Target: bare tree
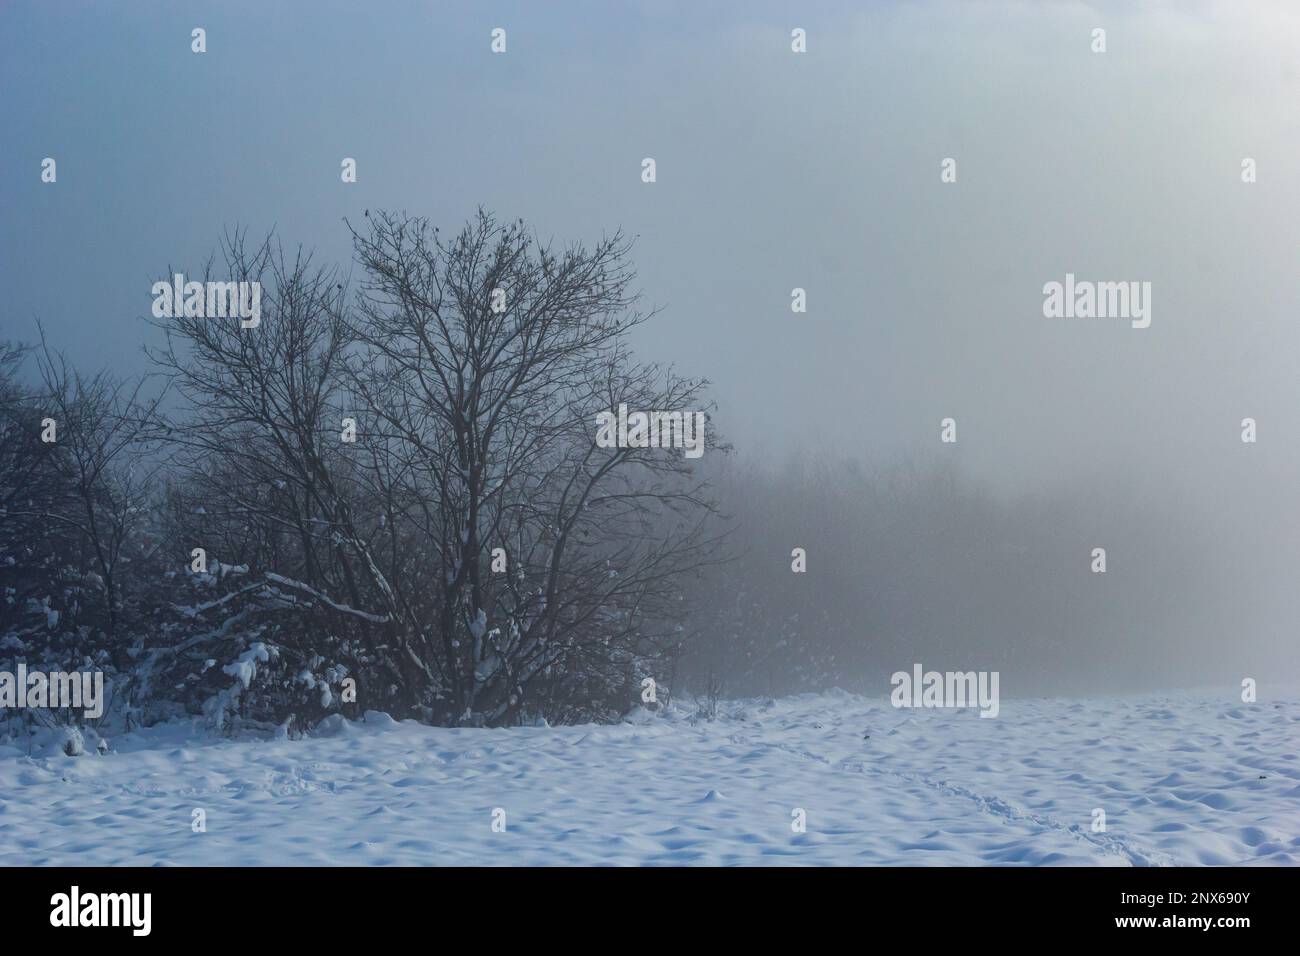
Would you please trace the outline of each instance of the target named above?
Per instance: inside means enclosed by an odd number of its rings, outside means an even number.
[[[107,616],[106,628],[116,666],[127,665],[125,636],[119,628],[123,597],[119,571],[127,544],[138,541],[149,516],[148,498],[165,460],[158,453],[162,434],[157,412],[164,392],[148,395],[146,378],[118,379],[105,370],[85,376],[71,365],[64,354],[51,349],[42,330],[35,361],[43,387],[42,401],[57,430],[55,438],[70,476],[75,507],[45,510],[42,518],[74,529],[84,550],[83,565],[92,568],[104,590]]]
[[[40,395],[20,382],[19,370],[30,350],[22,345],[0,343],[0,581],[6,600],[0,603],[0,627],[20,640],[48,629],[44,612],[36,620],[35,609],[49,599],[52,579],[60,573],[73,547],[67,527],[49,516],[68,514],[76,505],[75,489],[66,467],[64,447],[42,440],[42,421],[48,418]]]
[[[399,463],[409,514],[442,585],[437,627],[454,709],[462,720],[511,721],[525,709],[587,703],[593,711],[626,694],[635,672],[681,637],[680,580],[713,558],[718,541],[704,533],[703,517],[715,508],[680,450],[597,447],[595,416],[624,402],[643,409],[703,409],[703,383],[631,361],[626,333],[648,317],[635,309],[628,243],[620,234],[557,251],[516,222],[502,225],[483,211],[447,242],[425,220],[387,213],[370,217],[370,230],[353,234],[365,281],[352,332],[364,349],[350,376],[360,405],[367,410],[368,443]]]
[[[301,250],[291,258],[270,238],[254,248],[237,232],[223,242],[224,280],[260,283],[263,321],[255,328],[245,328],[237,321],[186,315],[159,321],[165,344],[151,353],[156,363],[170,374],[186,405],[172,427],[186,473],[182,494],[190,514],[187,548],[204,546],[251,565],[272,587],[274,603],[350,620],[361,627],[372,665],[368,674],[375,686],[369,698],[375,706],[408,703],[436,678],[428,663],[427,638],[402,603],[375,545],[370,511],[342,445],[342,366],[352,338],[346,318],[347,291],[337,268],[316,266]],[[205,283],[214,275],[211,262],[204,272]],[[396,696],[378,690],[392,687]]]
[[[641,676],[666,679],[670,656],[688,636],[682,581],[717,558],[719,545],[708,488],[680,448],[600,447],[595,416],[625,403],[640,409],[709,412],[702,383],[632,360],[626,334],[648,316],[636,310],[628,243],[619,235],[555,252],[516,222],[503,226],[482,212],[448,243],[423,220],[385,213],[371,217],[369,231],[352,233],[363,280],[355,303],[337,270],[311,266],[310,256],[289,256],[270,239],[253,248],[237,233],[223,244],[224,281],[260,282],[263,320],[256,329],[229,320],[184,316],[161,322],[165,345],[153,354],[189,405],[172,425],[186,474],[172,498],[179,538],[205,542],[252,570],[254,582],[240,587],[275,612],[309,613],[332,635],[346,627],[349,638],[332,647],[366,686],[366,701],[443,722],[508,723],[536,713],[557,719],[616,715],[634,704]],[[327,637],[299,627],[298,658],[326,653]]]

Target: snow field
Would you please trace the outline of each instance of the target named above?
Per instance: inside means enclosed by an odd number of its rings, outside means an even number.
[[[1241,705],[1226,691],[1123,698],[1003,700],[999,717],[981,720],[975,710],[894,710],[887,701],[836,692],[770,701],[723,702],[718,720],[693,720],[686,711],[637,712],[619,726],[437,729],[372,713],[357,723],[333,717],[307,740],[227,740],[205,736],[188,723],[172,723],[113,739],[109,754],[27,756],[22,745],[0,743],[0,863],[81,865],[675,865],[860,864],[1294,865],[1300,861],[1300,695]],[[206,832],[192,832],[194,809],[206,813]],[[1106,811],[1106,832],[1093,832],[1095,808]],[[505,832],[492,829],[495,808],[505,810]],[[806,833],[792,828],[798,808],[806,814]]]

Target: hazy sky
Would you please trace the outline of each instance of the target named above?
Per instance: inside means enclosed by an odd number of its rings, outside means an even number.
[[[1187,502],[1208,520],[1262,521],[1280,541],[1297,532],[1300,188],[1300,5],[1289,3],[669,3],[205,2],[55,3],[7,1],[0,10],[0,282],[4,304],[0,337],[31,338],[36,317],[76,360],[138,370],[152,283],[170,265],[198,269],[226,226],[243,225],[342,261],[350,252],[343,220],[375,207],[404,208],[453,229],[480,203],[563,240],[620,227],[635,236],[641,289],[664,312],[638,336],[640,352],[715,381],[722,428],[746,455],[778,454],[809,441],[867,461],[948,453],[996,488],[1022,492],[1069,479]],[[1152,282],[1152,326],[1134,330],[1125,319],[1044,319],[1042,286],[1070,272],[1082,279]],[[939,420],[957,418],[958,445],[939,446]],[[1259,420],[1259,444],[1239,441],[1244,416]],[[809,314],[791,314],[790,290],[807,289]],[[58,184],[39,182],[43,157],[58,159]],[[342,157],[358,160],[358,183],[340,182]],[[491,29],[507,29],[508,53],[489,51]],[[190,52],[192,27],[206,28],[208,53]],[[807,30],[807,54],[790,52],[791,28]],[[940,183],[942,158],[957,159],[958,182]],[[641,159],[656,158],[658,182],[641,183]],[[1258,182],[1241,182],[1242,158],[1257,160]],[[1106,29],[1107,53],[1092,52],[1093,28]]]

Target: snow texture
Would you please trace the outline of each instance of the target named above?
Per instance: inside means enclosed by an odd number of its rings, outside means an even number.
[[[981,720],[975,710],[906,710],[842,693],[721,703],[718,720],[697,720],[689,710],[636,711],[621,725],[498,729],[433,728],[371,712],[363,722],[331,717],[308,739],[222,739],[203,735],[193,723],[171,723],[114,738],[108,753],[67,757],[55,746],[33,752],[0,737],[0,864],[260,865],[375,864],[877,864],[1294,865],[1300,861],[1300,693],[1252,704],[1234,703],[1230,690],[1132,698],[1003,700],[999,718]],[[206,811],[206,832],[191,831],[193,809]],[[807,833],[791,831],[796,807],[806,812]],[[1106,832],[1093,832],[1093,808],[1106,810]],[[505,810],[506,832],[492,830],[494,807]]]

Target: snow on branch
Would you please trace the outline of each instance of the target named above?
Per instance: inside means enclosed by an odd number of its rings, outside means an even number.
[[[320,592],[303,582],[297,581],[268,571],[265,576],[267,580],[283,586],[293,588],[309,594],[335,611],[356,616],[373,623],[387,623],[389,619],[388,615],[379,615],[335,602]]]

